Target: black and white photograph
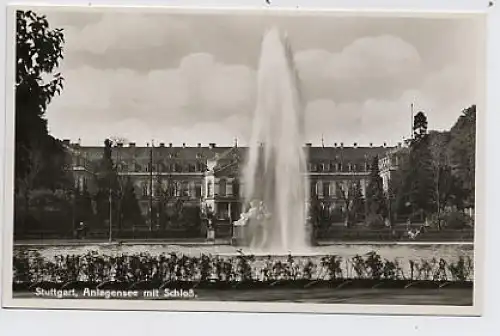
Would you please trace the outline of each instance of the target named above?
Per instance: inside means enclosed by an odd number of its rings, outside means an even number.
[[[315,10],[150,8],[144,7],[11,6],[8,11],[11,33],[8,43],[7,125],[12,128],[7,142],[3,233],[4,259],[3,303],[5,307],[140,310],[481,315],[482,246],[484,199],[482,138],[485,92],[486,16],[478,13],[344,12]]]

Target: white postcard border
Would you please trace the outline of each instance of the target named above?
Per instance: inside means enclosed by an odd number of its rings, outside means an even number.
[[[329,314],[424,315],[457,316],[481,316],[484,296],[484,278],[486,223],[485,172],[486,86],[486,11],[439,11],[421,10],[415,11],[381,10],[315,9],[273,8],[206,8],[155,6],[118,6],[100,5],[92,6],[70,5],[49,5],[35,4],[31,6],[24,3],[20,5],[8,5],[7,10],[7,63],[13,66],[6,66],[6,104],[4,166],[3,187],[4,193],[3,212],[2,295],[2,308],[41,309],[71,309],[129,311],[242,312],[265,313],[304,313]],[[478,65],[478,91],[483,92],[481,101],[476,104],[480,112],[477,116],[476,135],[476,195],[474,249],[474,297],[472,306],[388,305],[319,304],[221,301],[165,301],[86,299],[75,300],[63,299],[29,299],[13,298],[12,287],[13,250],[14,160],[14,108],[15,94],[14,90],[15,74],[13,62],[15,42],[15,11],[19,9],[38,9],[57,6],[60,10],[99,11],[166,11],[172,13],[186,13],[203,15],[230,11],[234,14],[249,15],[325,15],[340,16],[344,15],[369,16],[431,17],[436,18],[467,16],[483,17],[485,28],[485,39],[478,48],[484,59],[483,64]]]

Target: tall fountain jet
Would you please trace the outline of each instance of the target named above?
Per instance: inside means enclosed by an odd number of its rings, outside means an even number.
[[[298,77],[293,58],[293,52],[286,36],[274,28],[266,32],[263,39],[257,78],[257,102],[254,114],[252,132],[247,160],[244,172],[244,187],[246,202],[254,213],[254,220],[250,219],[246,235],[251,239],[249,245],[252,250],[282,253],[304,251],[308,245],[306,236],[306,201],[308,197],[306,175],[306,154],[304,150],[304,116]]]

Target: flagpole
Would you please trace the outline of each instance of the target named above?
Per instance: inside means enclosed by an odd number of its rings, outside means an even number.
[[[414,105],[415,104],[411,103],[410,108],[411,115],[410,126],[410,139],[413,140],[414,138],[414,132],[413,128],[414,120]]]
[[[112,211],[113,210],[112,203],[112,191],[110,187],[109,194],[109,241],[111,244],[112,240],[112,224],[113,220]]]
[[[149,227],[150,231],[152,231],[153,223],[153,150],[154,144],[153,139],[151,143],[150,154],[150,165],[149,169],[150,187],[150,191],[149,204],[150,210],[150,220]]]

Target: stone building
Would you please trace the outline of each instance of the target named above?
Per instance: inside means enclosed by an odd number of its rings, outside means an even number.
[[[181,200],[185,206],[196,206],[211,211],[218,222],[230,224],[232,220],[238,219],[242,209],[242,193],[244,187],[241,182],[240,175],[244,162],[246,148],[235,145],[231,147],[218,147],[214,142],[205,147],[199,144],[195,147],[168,145],[163,143],[153,146],[137,146],[134,142],[127,145],[119,144],[114,145],[112,155],[119,176],[132,178],[142,211],[145,217],[150,219],[152,206],[158,199],[158,186],[170,186],[173,191],[171,201]],[[340,202],[337,188],[355,181],[359,182],[363,196],[367,186],[373,158],[378,155],[380,172],[386,189],[391,173],[398,165],[397,153],[403,148],[400,144],[396,147],[378,146],[359,147],[355,144],[349,147],[341,143],[330,146],[322,146],[316,147],[306,143],[304,149],[307,153],[310,194],[317,197],[327,207],[333,207]],[[79,188],[85,185],[92,192],[97,161],[103,156],[103,147],[87,147],[64,140],[65,144],[72,157],[72,169]]]

